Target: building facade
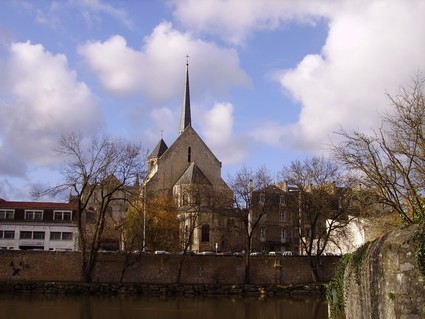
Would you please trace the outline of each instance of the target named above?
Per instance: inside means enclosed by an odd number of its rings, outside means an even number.
[[[34,202],[23,202],[7,201],[0,198],[0,249],[23,250],[70,251],[78,250],[78,232],[76,222],[76,205],[72,203]]]
[[[258,220],[257,226],[253,233],[252,250],[266,253],[275,252],[282,253],[286,251],[303,255],[308,251],[312,254],[316,254],[325,245],[329,245],[336,235],[343,231],[346,235],[349,228],[345,227],[350,219],[348,215],[352,208],[342,202],[345,192],[343,188],[337,188],[334,184],[314,187],[308,187],[304,190],[294,187],[289,187],[285,182],[278,185],[272,185],[262,190],[254,192],[252,196],[251,219],[254,223]],[[357,236],[359,231],[355,228],[353,236]],[[324,248],[323,253],[335,251]]]

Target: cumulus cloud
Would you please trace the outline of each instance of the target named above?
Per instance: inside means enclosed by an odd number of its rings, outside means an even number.
[[[209,95],[213,93],[225,93],[230,86],[248,85],[249,81],[248,77],[240,67],[237,53],[234,49],[221,48],[212,43],[193,38],[190,33],[182,33],[174,29],[170,23],[164,22],[157,26],[149,36],[145,37],[143,47],[139,49],[134,49],[129,47],[124,37],[116,35],[103,42],[97,41],[88,42],[79,47],[79,52],[88,66],[97,76],[105,89],[113,94],[122,95],[143,94],[152,100],[162,101],[182,95],[182,85],[184,61],[186,55],[190,55],[190,75],[197,87],[196,94],[203,95]]]
[[[209,13],[204,12],[203,23],[197,27],[204,32],[207,27],[216,32],[220,32],[220,28],[214,28],[211,23],[223,24],[237,41],[243,40],[247,33],[263,26],[255,26],[255,21],[263,20],[270,29],[277,28],[286,21],[293,20],[304,23],[320,18],[328,20],[329,30],[328,36],[320,54],[306,55],[295,68],[277,71],[274,77],[293,100],[297,101],[301,109],[298,120],[292,124],[281,121],[267,122],[256,128],[251,135],[254,140],[274,146],[284,146],[305,151],[318,152],[324,149],[331,139],[334,132],[341,128],[365,131],[378,126],[380,121],[379,115],[388,105],[386,93],[394,93],[400,85],[407,85],[412,77],[420,70],[425,70],[425,45],[420,30],[425,30],[425,20],[421,18],[425,8],[425,2],[421,0],[407,2],[399,1],[374,0],[361,2],[341,1],[337,3],[325,1],[316,1],[312,4],[299,5],[302,1],[296,3],[284,1],[274,4],[276,12],[271,12],[270,7],[244,19],[238,15],[234,27],[224,9],[230,6],[240,6],[232,9],[246,16],[248,12],[252,12],[255,6],[266,5],[262,0],[243,7],[241,2],[217,1]],[[181,5],[179,1],[175,14],[188,25],[196,26],[196,17],[191,18],[180,15]],[[199,6],[194,1],[186,0],[187,5]],[[238,25],[242,27],[239,32]]]
[[[99,108],[88,87],[83,83],[78,81],[76,72],[69,68],[66,56],[59,54],[55,55],[45,50],[43,45],[26,43],[13,43],[9,49],[9,56],[1,62],[4,70],[0,87],[2,93],[0,112],[0,154],[8,154],[0,157],[0,174],[23,175],[27,164],[45,165],[55,161],[52,155],[52,150],[60,135],[72,131],[80,131],[87,134],[95,133],[102,125],[103,118]]]
[[[393,92],[398,86],[408,83],[410,77],[415,75],[417,71],[425,69],[425,45],[421,31],[425,29],[425,21],[422,17],[425,7],[424,0],[405,1],[389,0],[357,1],[272,1],[263,0],[249,2],[243,1],[189,0],[173,1],[175,18],[185,26],[201,33],[218,35],[234,44],[240,44],[246,42],[250,34],[259,30],[273,30],[283,27],[289,22],[313,24],[319,20],[327,21],[329,26],[328,36],[320,54],[306,55],[295,68],[276,72],[276,78],[283,88],[302,107],[297,123],[268,122],[254,130],[252,137],[261,142],[273,145],[283,145],[313,152],[318,151],[328,142],[333,132],[341,127],[352,129],[366,130],[379,125],[379,114],[387,105],[385,92]]]
[[[303,149],[317,149],[327,141],[332,133],[340,127],[364,131],[379,126],[379,115],[388,105],[385,92],[394,93],[399,86],[409,84],[410,79],[420,69],[425,70],[425,47],[420,30],[425,30],[425,22],[421,17],[425,9],[425,1],[402,2],[398,1],[373,1],[357,3],[348,1],[330,15],[329,35],[320,55],[308,55],[294,69],[283,71],[280,76],[280,83],[302,106],[299,121],[289,128],[282,127],[282,138],[295,139]]]
[[[204,113],[202,120],[200,122],[203,135],[207,143],[215,153],[219,159],[227,164],[232,164],[241,162],[246,156],[248,152],[248,148],[243,138],[234,136],[233,131],[233,105],[229,103],[216,103],[211,109]]]

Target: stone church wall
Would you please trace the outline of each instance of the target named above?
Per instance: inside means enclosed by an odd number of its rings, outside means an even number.
[[[210,181],[214,185],[218,184],[221,179],[221,163],[215,158],[213,154],[203,142],[193,129],[189,127],[178,138],[163,155],[158,162],[158,170],[159,174],[158,179],[158,188],[166,188],[171,189],[176,182],[187,168],[191,162],[195,162]],[[188,147],[191,147],[190,162],[188,161]]]

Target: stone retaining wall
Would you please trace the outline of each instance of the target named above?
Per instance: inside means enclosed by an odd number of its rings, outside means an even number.
[[[49,252],[27,251],[0,251],[0,282],[18,281],[79,282],[83,281],[81,273],[81,254],[76,252]],[[183,263],[181,279],[180,283],[187,284],[229,285],[240,284],[244,283],[244,258],[233,256],[186,256]],[[278,285],[303,284],[311,282],[311,274],[307,257],[297,257],[286,256],[282,257],[251,257],[251,284]],[[176,283],[178,266],[181,260],[182,255],[142,255],[140,256],[132,256],[131,265],[127,268],[122,283],[171,284]],[[93,277],[93,282],[119,283],[125,261],[125,254],[117,253],[100,253]],[[321,280],[325,282],[330,280],[340,257],[323,257],[320,266]]]
[[[415,243],[412,239],[417,229],[417,224],[409,227],[391,232],[373,242],[363,254],[350,262],[346,268],[344,282],[345,306],[346,319],[393,319],[397,318],[408,319],[418,319],[425,318],[425,278],[418,270],[415,252]]]
[[[184,285],[170,284],[168,285],[140,284],[86,283],[48,282],[4,282],[0,284],[0,293],[18,294],[55,294],[90,295],[133,295],[166,296],[170,295],[185,296],[208,295],[227,295],[258,296],[262,295],[271,296],[289,296],[293,297],[306,296],[323,296],[325,292],[325,288],[323,284],[292,285],[285,286],[281,285]]]

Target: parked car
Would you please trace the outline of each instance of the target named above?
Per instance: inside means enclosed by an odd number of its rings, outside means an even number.
[[[217,252],[216,255],[219,256],[229,256],[233,254],[230,252]]]
[[[261,252],[252,252],[251,251],[250,256],[261,256],[264,254]]]
[[[192,251],[189,250],[185,252],[183,251],[178,252],[177,254],[184,255],[182,254],[188,255],[192,255],[190,256],[196,255],[196,253]]]
[[[280,256],[283,254],[281,252],[271,251],[270,253],[269,251],[269,256]]]
[[[244,256],[245,254],[245,252],[234,252],[233,255],[236,256]]]
[[[199,255],[215,255],[215,253],[210,251],[202,251],[197,253]]]
[[[281,255],[286,256],[296,256],[295,252],[289,251],[285,251],[281,253],[283,254]]]
[[[162,250],[158,250],[154,251],[154,254],[157,255],[163,255],[170,254],[169,252]]]

